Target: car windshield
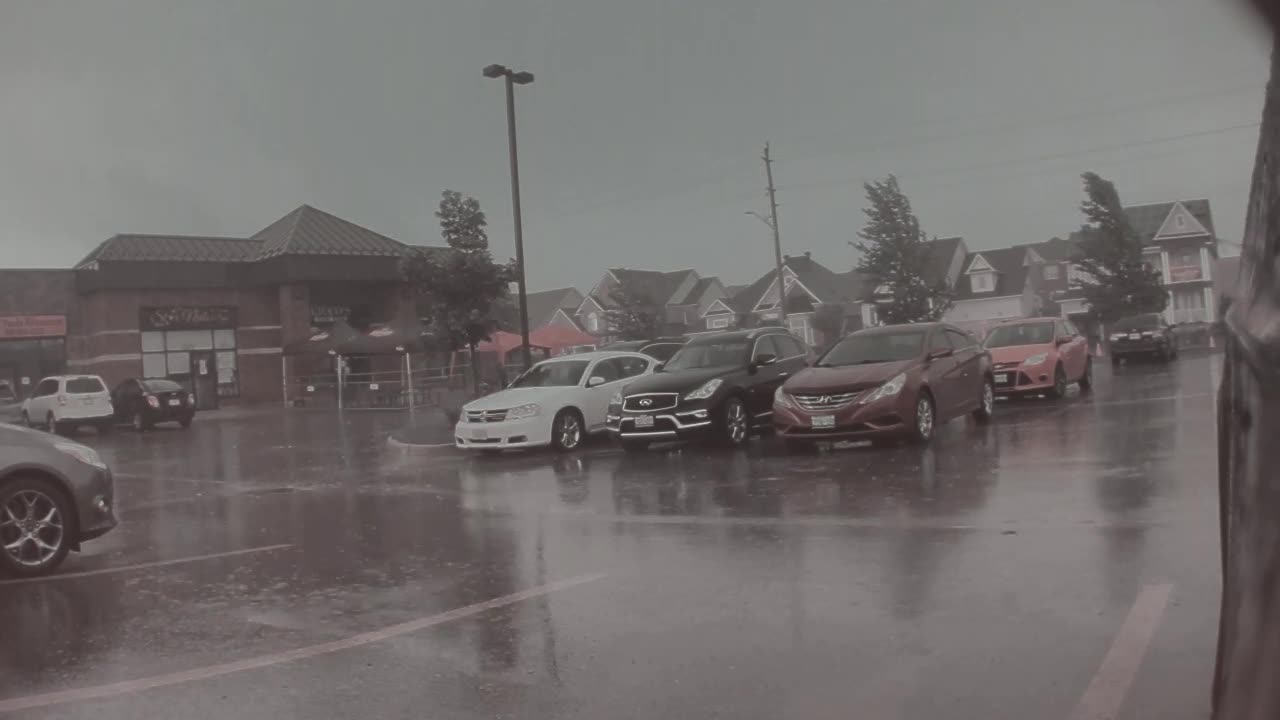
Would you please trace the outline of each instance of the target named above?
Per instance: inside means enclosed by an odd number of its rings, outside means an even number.
[[[656,344],[645,347],[641,352],[660,361],[668,360],[683,347],[679,344],[667,343],[665,344]]]
[[[154,393],[177,392],[183,391],[182,386],[173,381],[165,379],[147,379],[142,383],[145,390]]]
[[[1160,316],[1157,314],[1145,314],[1143,315],[1133,316],[1121,319],[1114,324],[1113,329],[1117,331],[1146,330],[1145,331],[1157,329],[1160,325]]]
[[[991,330],[984,344],[988,348],[998,348],[1016,346],[1049,344],[1055,339],[1054,322],[1044,322],[1042,323],[1023,323],[998,326]]]
[[[678,351],[664,367],[668,371],[743,365],[745,361],[749,340],[745,338],[737,338],[705,342],[687,345]]]
[[[826,352],[815,365],[819,367],[833,367],[901,361],[919,356],[927,333],[922,330],[900,332],[879,332],[853,335],[843,339]]]
[[[518,377],[511,383],[510,387],[515,388],[575,386],[579,384],[588,366],[588,361],[582,360],[542,362]]]
[[[66,392],[69,394],[87,394],[103,392],[105,389],[101,381],[96,378],[75,378],[67,380],[66,385]]]

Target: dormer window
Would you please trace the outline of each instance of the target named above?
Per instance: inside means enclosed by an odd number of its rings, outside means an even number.
[[[995,273],[989,271],[970,273],[971,292],[975,293],[992,292],[995,288]]]

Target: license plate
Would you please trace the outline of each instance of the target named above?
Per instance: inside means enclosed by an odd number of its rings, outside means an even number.
[[[643,415],[635,417],[635,426],[638,428],[650,428],[654,426],[654,416]]]
[[[997,373],[994,377],[996,383],[1001,384],[1008,382],[1008,373]]]
[[[1127,337],[1131,340],[1140,340],[1142,336],[1138,333],[1130,333]]]
[[[171,407],[177,407],[181,405],[181,401],[177,399],[170,399],[167,404]]]
[[[472,440],[488,440],[488,435],[487,430],[481,429],[477,429],[472,431]]]
[[[828,415],[823,415],[819,416],[813,416],[811,419],[812,427],[817,428],[833,428],[835,424],[834,421],[834,416]]]

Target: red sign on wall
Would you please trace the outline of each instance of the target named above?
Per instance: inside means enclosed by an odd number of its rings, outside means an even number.
[[[34,316],[0,316],[0,339],[59,337],[65,336],[67,329],[66,317],[62,315],[38,315]]]

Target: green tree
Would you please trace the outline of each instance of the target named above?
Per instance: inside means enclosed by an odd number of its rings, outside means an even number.
[[[1083,278],[1072,283],[1083,291],[1085,301],[1094,315],[1105,325],[1133,314],[1162,312],[1168,305],[1168,293],[1163,287],[1160,273],[1144,263],[1141,240],[1133,230],[1123,209],[1117,190],[1112,183],[1091,172],[1082,174],[1086,196],[1081,208],[1089,222],[1082,228],[1077,256],[1074,261],[1083,274]]]
[[[649,294],[630,286],[629,283],[624,282],[611,289],[609,294],[614,304],[605,311],[606,321],[611,332],[623,340],[643,340],[660,336],[663,308],[655,304]]]
[[[857,269],[868,277],[870,286],[876,294],[878,317],[887,324],[900,324],[939,319],[951,305],[951,294],[944,278],[930,279],[930,246],[906,195],[902,191],[895,176],[889,175],[886,179],[864,184],[869,206],[863,209],[867,219],[859,235],[861,241],[851,243],[862,255]]]
[[[821,334],[819,345],[823,347],[828,347],[841,337],[844,331],[845,321],[845,308],[843,304],[833,303],[823,303],[816,307],[811,323],[814,329]]]
[[[451,351],[466,348],[471,351],[473,386],[478,392],[479,374],[475,354],[476,344],[487,339],[498,326],[498,319],[508,294],[508,287],[514,276],[512,266],[495,263],[489,251],[485,216],[476,200],[447,189],[443,194],[436,215],[440,222],[442,235],[448,245],[446,250],[427,249],[411,253],[402,265],[405,280],[413,290],[421,316],[428,318],[439,341]]]

